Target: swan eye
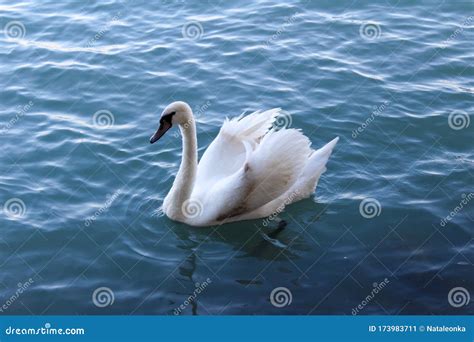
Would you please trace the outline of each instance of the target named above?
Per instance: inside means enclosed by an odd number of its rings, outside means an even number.
[[[160,123],[164,122],[165,121],[169,123],[171,123],[172,117],[172,116],[176,114],[176,112],[174,111],[163,115],[160,119]]]

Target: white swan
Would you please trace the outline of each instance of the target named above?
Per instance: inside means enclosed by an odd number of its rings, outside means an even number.
[[[163,203],[163,211],[170,219],[194,226],[206,226],[236,221],[263,218],[282,211],[286,205],[308,197],[314,192],[320,175],[326,170],[325,166],[339,138],[337,137],[317,151],[311,149],[309,139],[296,129],[272,129],[273,122],[280,113],[280,109],[273,109],[262,112],[255,112],[246,116],[225,121],[218,135],[206,150],[198,165],[196,126],[191,108],[186,102],[177,101],[167,106],[161,115],[159,128],[151,138],[150,143],[156,142],[174,125],[178,125],[182,134],[183,145],[182,162],[171,189]]]

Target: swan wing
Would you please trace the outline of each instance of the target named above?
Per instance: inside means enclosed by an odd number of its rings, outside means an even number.
[[[284,129],[279,131],[272,130],[268,132],[254,150],[249,142],[244,142],[245,150],[245,160],[241,168],[231,175],[221,180],[214,186],[209,194],[209,198],[219,198],[219,211],[216,215],[216,220],[221,221],[256,209],[270,202],[284,194],[294,185],[302,171],[311,152],[309,139],[296,129]]]
[[[286,192],[260,207],[251,211],[247,210],[240,213],[237,212],[236,215],[230,215],[226,217],[226,222],[230,222],[243,220],[254,219],[269,216],[274,213],[278,213],[284,210],[285,206],[310,196],[315,190],[320,176],[326,169],[326,164],[339,138],[337,137],[316,151],[312,150],[310,155],[302,171],[299,175],[296,181]]]
[[[195,186],[201,189],[207,189],[218,181],[238,171],[243,165],[246,159],[246,149],[244,145],[244,141],[248,142],[251,146],[255,147],[263,136],[269,131],[275,119],[279,114],[281,109],[275,108],[264,112],[258,111],[245,116],[241,116],[230,120],[226,119],[218,135],[209,146],[201,158],[198,167]]]
[[[265,204],[282,195],[295,184],[311,152],[310,143],[309,139],[296,129],[283,129],[278,131],[270,131],[262,140],[253,153],[251,153],[244,166],[245,180],[250,185],[250,190],[245,201],[246,211],[251,211]]]

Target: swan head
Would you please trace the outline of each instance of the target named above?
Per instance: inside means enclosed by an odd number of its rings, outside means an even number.
[[[191,107],[185,102],[181,101],[177,101],[168,105],[163,111],[160,117],[160,123],[159,127],[155,133],[150,139],[150,143],[152,144],[157,141],[174,125],[189,125],[193,120],[193,115]]]

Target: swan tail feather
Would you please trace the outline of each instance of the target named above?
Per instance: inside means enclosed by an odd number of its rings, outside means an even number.
[[[295,184],[289,192],[291,196],[291,204],[299,200],[310,197],[315,191],[320,177],[326,170],[326,165],[332,152],[340,137],[337,137],[319,149],[312,152],[306,163],[300,176]]]

